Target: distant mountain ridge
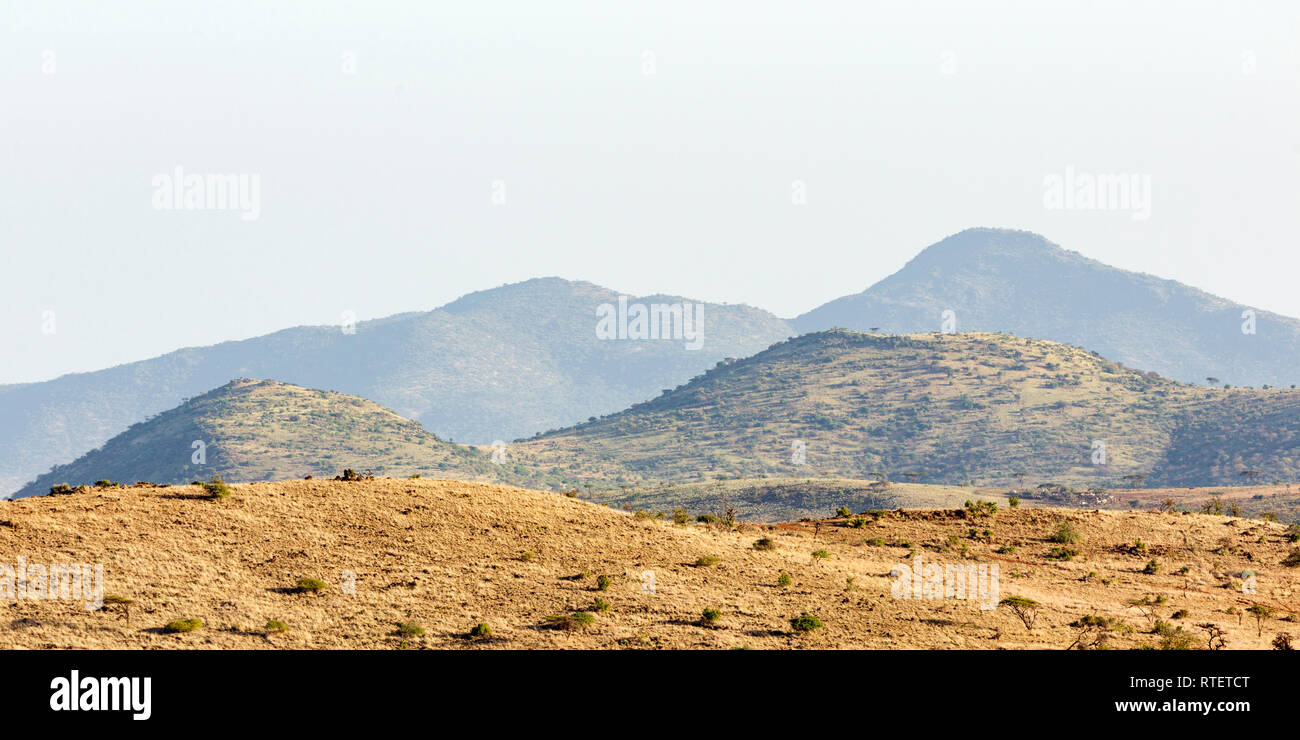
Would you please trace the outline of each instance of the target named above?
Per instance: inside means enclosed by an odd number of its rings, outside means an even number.
[[[152,359],[38,383],[0,386],[0,497],[59,464],[69,462],[137,422],[240,377],[274,378],[287,383],[348,393],[375,401],[446,439],[481,443],[514,439],[621,409],[681,383],[725,357],[744,357],[793,334],[789,324],[769,313],[743,305],[704,304],[704,342],[699,350],[688,350],[682,341],[602,341],[596,337],[597,306],[618,301],[619,293],[590,283],[542,278],[469,294],[441,308],[358,323],[352,335],[337,326],[298,327],[255,338],[175,351]],[[674,296],[631,297],[634,302],[687,301]]]
[[[1250,308],[1174,281],[1114,268],[1062,248],[1031,232],[978,228],[960,232],[926,248],[898,271],[860,293],[833,300],[792,320],[799,333],[841,328],[902,334],[943,330],[946,310],[959,331],[998,331],[1084,347],[1114,361],[1189,383],[1204,383],[1209,376],[1233,385],[1286,386],[1300,382],[1300,320]],[[1245,310],[1254,311],[1254,334],[1242,333]]]
[[[941,330],[998,331],[1085,347],[1108,359],[1189,383],[1215,378],[1233,385],[1289,386],[1300,381],[1300,320],[1254,310],[1253,333],[1242,333],[1246,307],[1172,281],[1112,268],[1024,231],[980,228],[963,231],[926,248],[900,270],[857,295],[841,297],[788,322],[752,306],[703,303],[703,346],[696,351],[679,339],[599,339],[599,306],[618,303],[619,293],[588,283],[545,277],[473,293],[432,311],[406,313],[359,323],[351,334],[337,326],[297,327],[246,340],[180,350],[147,360],[43,382],[0,386],[0,497],[57,465],[68,462],[143,419],[241,377],[260,377],[351,394],[375,401],[445,439],[477,443],[511,440],[574,425],[654,398],[727,358],[745,358],[793,335],[835,328],[902,334]],[[637,304],[690,302],[675,296],[628,297]]]

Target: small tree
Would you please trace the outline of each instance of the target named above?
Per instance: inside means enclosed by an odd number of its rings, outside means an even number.
[[[1000,600],[999,605],[1007,607],[1019,618],[1028,630],[1032,630],[1034,622],[1038,615],[1039,603],[1031,599],[1015,596],[1010,596]]]
[[[1224,630],[1215,624],[1211,623],[1202,623],[1197,626],[1207,632],[1208,636],[1208,649],[1215,651],[1223,649],[1227,642]]]
[[[1258,636],[1262,636],[1262,622],[1274,616],[1274,610],[1270,607],[1260,604],[1255,604],[1248,608],[1246,611],[1255,617],[1257,621]]]

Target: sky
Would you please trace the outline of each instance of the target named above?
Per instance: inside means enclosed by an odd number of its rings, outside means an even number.
[[[0,346],[0,383],[37,381],[286,328],[435,308],[466,293],[546,275],[589,281],[632,295],[659,293],[758,306],[788,318],[871,285],[941,238],[975,225],[1026,229],[1107,264],[1178,280],[1260,309],[1300,317],[1298,226],[1300,207],[1300,11],[1286,2],[1041,2],[388,2],[8,2],[0,8]],[[1091,209],[1047,204],[1045,181],[1070,176],[1125,176],[1150,186],[1151,200]],[[186,201],[185,178],[169,183],[179,166],[183,175],[242,175],[244,202]]]

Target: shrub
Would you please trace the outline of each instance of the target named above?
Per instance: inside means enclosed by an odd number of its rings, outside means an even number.
[[[327,589],[328,585],[327,583],[319,579],[307,577],[303,577],[298,580],[296,589],[300,592],[307,592],[318,593]]]
[[[1049,538],[1050,542],[1065,544],[1074,544],[1079,542],[1081,537],[1077,529],[1071,522],[1063,521]]]
[[[856,517],[848,522],[852,528],[861,528],[865,527],[867,523],[866,519],[860,517]]]
[[[1078,550],[1062,547],[1054,547],[1045,555],[1049,559],[1067,561],[1072,559],[1079,554]]]
[[[272,619],[267,622],[265,629],[269,633],[283,633],[288,631],[288,627],[286,623],[279,620]]]
[[[789,573],[781,572],[778,577],[777,582],[779,586],[784,587],[789,587],[792,583],[792,577]]]
[[[696,517],[696,521],[702,523],[716,523],[718,520],[718,516],[711,514],[701,514]]]
[[[491,629],[489,625],[485,623],[479,623],[470,630],[469,634],[471,638],[485,638],[491,636]]]
[[[1163,633],[1159,645],[1159,649],[1164,650],[1191,650],[1194,639],[1193,634],[1181,627],[1169,630]]]
[[[610,603],[601,597],[597,597],[593,603],[593,611],[601,613],[604,613],[609,611],[611,607]]]
[[[62,483],[51,486],[49,493],[52,495],[65,494],[69,494],[73,492],[73,488],[69,485],[65,483]]]
[[[609,589],[612,584],[612,580],[610,576],[601,574],[597,576],[596,583],[596,589],[599,591],[605,591]]]
[[[218,476],[212,476],[208,482],[199,484],[207,494],[207,498],[214,500],[219,500],[227,498],[231,495],[231,490],[227,484]]]
[[[194,618],[192,619],[179,619],[168,623],[164,630],[169,633],[184,633],[196,631],[203,627],[203,623],[201,619]]]
[[[533,552],[529,551],[525,551],[519,556],[519,560],[523,562],[528,562],[532,560],[535,556]]]
[[[1018,508],[1021,502],[1020,498],[1014,496],[1008,497],[1008,503],[1009,507],[1014,508]]]
[[[554,628],[568,630],[577,630],[584,629],[594,624],[594,617],[590,613],[579,611],[566,615],[553,615],[545,617],[545,621]]]
[[[1016,546],[1008,544],[999,547],[996,551],[999,554],[1014,554],[1016,551]]]
[[[672,518],[674,522],[679,525],[684,525],[689,522],[689,516],[687,511],[683,508],[678,507],[673,510]]]
[[[397,632],[402,635],[408,637],[421,636],[425,633],[423,627],[417,624],[408,622],[399,622],[397,625]]]
[[[1160,564],[1153,558],[1145,565],[1142,572],[1145,574],[1152,575],[1159,573],[1160,569]]]
[[[702,623],[709,626],[715,625],[721,617],[721,613],[720,610],[712,608],[705,608],[702,613]]]
[[[764,537],[754,542],[753,547],[754,550],[763,551],[770,551],[776,549],[776,543],[771,537]]]
[[[1171,619],[1177,620],[1184,619],[1190,614],[1186,609],[1180,609],[1171,614]]]
[[[836,518],[846,518],[850,516],[852,512],[849,507],[845,506],[840,506],[835,513]]]
[[[1281,561],[1281,564],[1287,567],[1295,567],[1300,566],[1300,548],[1296,549],[1292,549],[1288,555]]]
[[[819,549],[812,552],[812,556],[814,560],[823,560],[828,559],[832,556],[827,550],[823,549]]]
[[[882,547],[886,544],[882,538],[877,537],[875,538],[870,538],[865,541],[867,545],[875,547]]]
[[[720,558],[716,556],[706,555],[698,558],[695,564],[698,567],[705,567],[712,566],[720,562]]]
[[[800,616],[790,619],[791,628],[796,632],[805,633],[811,632],[824,626],[820,619],[814,615],[804,612]]]

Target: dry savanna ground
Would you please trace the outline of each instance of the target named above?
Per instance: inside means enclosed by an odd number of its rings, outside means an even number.
[[[102,488],[82,493],[0,502],[0,563],[103,563],[106,595],[129,601],[89,612],[76,602],[0,597],[0,648],[413,648],[786,648],[1063,649],[1077,643],[1123,648],[1209,645],[1208,624],[1218,625],[1229,649],[1266,649],[1280,632],[1300,637],[1294,617],[1299,569],[1282,564],[1297,546],[1284,524],[1216,515],[1011,508],[890,511],[779,525],[709,523],[640,516],[550,493],[456,481],[382,479],[357,482],[315,480],[234,485],[229,497],[209,500],[199,486]],[[932,564],[998,564],[1000,595],[1037,601],[1037,618],[1029,630],[1008,606],[984,611],[972,600],[893,598],[891,569],[917,556]],[[590,624],[555,625],[548,616],[590,613]],[[169,622],[201,619],[195,632],[167,632]],[[790,621],[807,613],[823,626],[799,632]],[[1050,542],[1064,522],[1074,531],[1073,542]],[[297,588],[303,577],[322,581],[319,592]],[[1068,560],[1050,559],[1053,547],[1078,551]],[[491,627],[487,637],[469,635],[480,622]],[[704,610],[718,610],[716,620],[706,624]]]

